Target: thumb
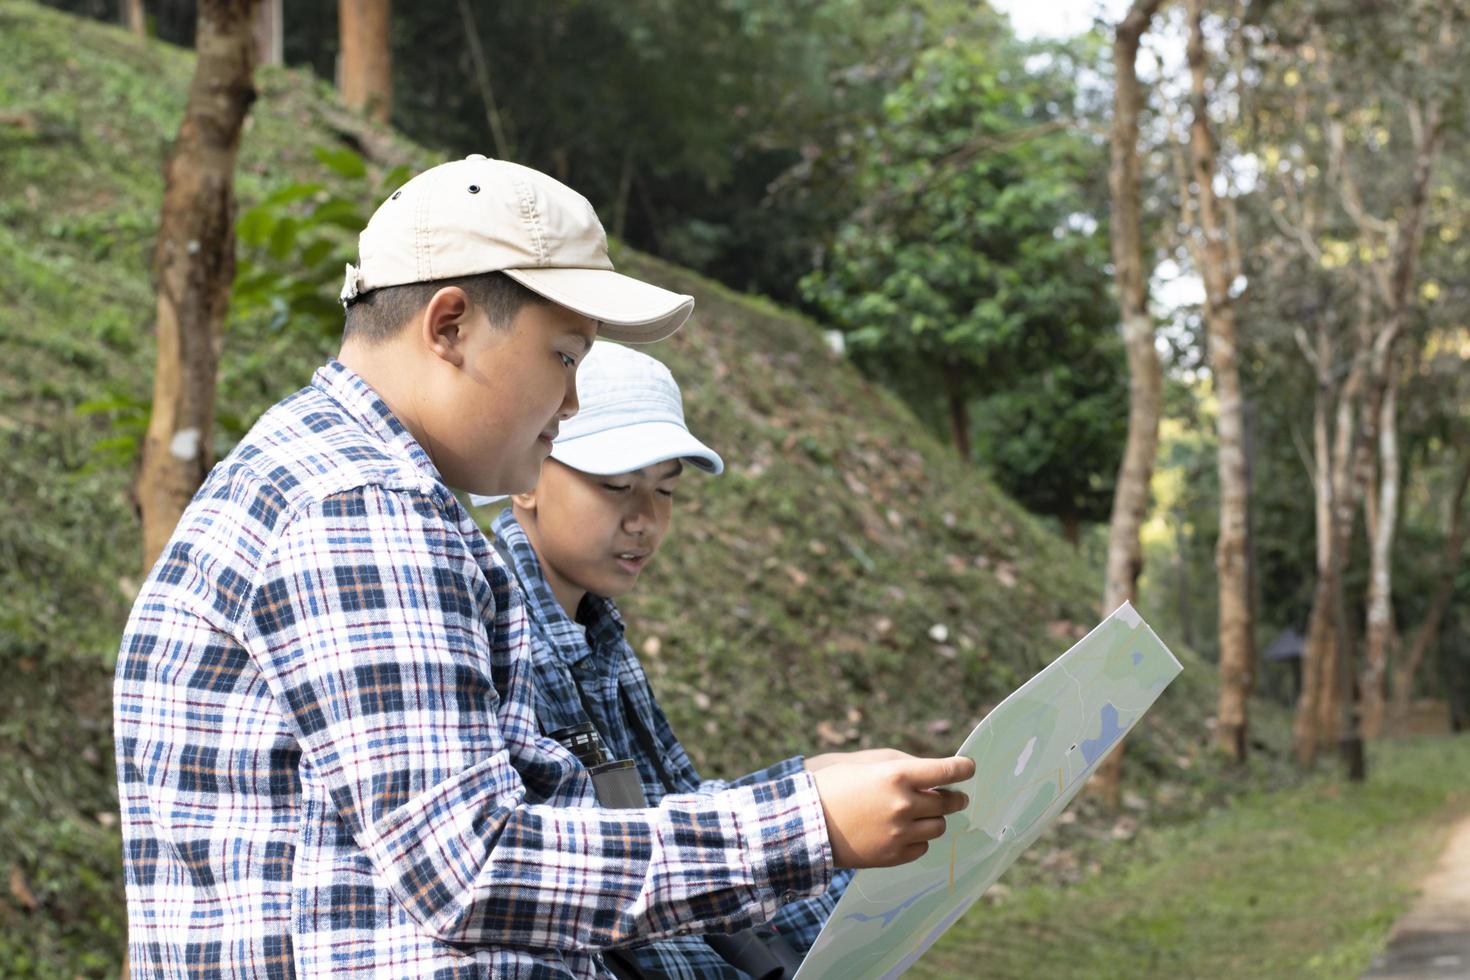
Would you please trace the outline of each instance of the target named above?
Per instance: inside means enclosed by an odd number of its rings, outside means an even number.
[[[917,789],[928,789],[962,782],[972,777],[975,772],[975,763],[972,759],[957,756],[944,758],[920,758],[899,762],[901,777],[910,787]]]

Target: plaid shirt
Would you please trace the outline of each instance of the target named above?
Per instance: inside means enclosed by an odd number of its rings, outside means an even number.
[[[531,542],[508,507],[496,519],[492,527],[514,571],[526,601],[535,683],[535,712],[543,734],[591,721],[614,758],[632,758],[639,768],[647,801],[655,803],[672,793],[716,793],[733,786],[749,786],[803,772],[803,758],[797,756],[729,783],[701,779],[655,698],[641,664],[624,635],[625,624],[613,601],[588,593],[573,620],[555,598]],[[678,980],[743,977],[697,936],[678,936],[636,949],[633,954],[641,966]],[[825,894],[784,905],[770,922],[802,956],[811,947],[851,877],[850,871],[839,871]]]
[[[668,796],[656,810],[598,810],[589,777],[572,755],[536,732],[524,607],[506,568],[401,422],[356,374],[332,361],[303,389],[269,410],[198,491],[135,603],[118,658],[114,705],[132,970],[137,977],[591,977],[605,975],[598,950],[682,933],[740,927],[769,918],[782,905],[827,887],[831,862],[821,804],[810,778],[799,772],[720,794]]]

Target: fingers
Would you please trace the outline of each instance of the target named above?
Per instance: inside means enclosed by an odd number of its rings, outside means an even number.
[[[900,852],[899,859],[894,864],[905,864],[918,859],[928,852],[929,846],[927,842],[922,842],[909,845]]]
[[[893,764],[900,767],[901,779],[914,789],[929,789],[962,782],[972,777],[975,771],[975,764],[973,760],[958,756],[938,759],[926,759],[922,758],[902,761]]]
[[[916,818],[940,817],[962,811],[969,806],[969,797],[963,793],[951,790],[933,790],[916,793],[912,806],[912,812]]]
[[[911,837],[919,841],[925,842],[939,838],[945,833],[947,825],[943,817],[929,817],[916,820],[911,824]]]

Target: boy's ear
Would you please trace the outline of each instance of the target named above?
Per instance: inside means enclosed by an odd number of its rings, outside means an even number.
[[[418,329],[425,346],[438,357],[456,367],[462,366],[464,359],[464,334],[474,307],[463,290],[455,286],[448,286],[437,291],[419,314]]]
[[[533,514],[536,510],[536,493],[533,488],[532,490],[512,495],[510,499],[514,507]]]

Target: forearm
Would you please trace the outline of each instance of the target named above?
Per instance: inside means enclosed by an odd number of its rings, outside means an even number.
[[[493,795],[507,777],[502,757],[410,802],[359,837],[374,865],[427,934],[445,942],[591,950],[656,939],[680,932],[728,930],[768,919],[782,904],[823,891],[833,873],[821,805],[811,778],[803,774],[709,796],[689,795],[667,797],[657,809],[627,811],[506,804]]]

